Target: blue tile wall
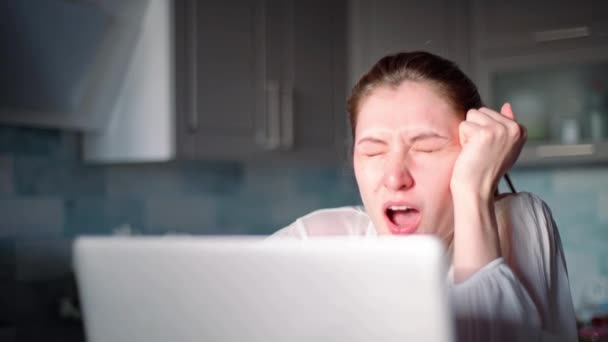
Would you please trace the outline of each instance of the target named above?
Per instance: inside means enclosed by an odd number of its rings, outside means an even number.
[[[220,207],[214,197],[200,195],[196,196],[190,195],[184,195],[182,196],[174,196],[152,197],[145,200],[145,223],[143,231],[154,234],[173,233],[184,234],[218,234],[224,231],[217,228],[217,217]]]
[[[13,326],[44,327],[57,319],[53,306],[65,287],[70,287],[70,243],[74,237],[83,234],[111,234],[116,228],[129,227],[133,232],[145,234],[185,233],[190,234],[269,234],[300,216],[318,208],[357,204],[361,202],[350,167],[332,167],[307,164],[270,166],[266,163],[206,162],[191,161],[137,165],[85,165],[80,162],[78,134],[47,129],[0,126],[0,265],[4,287],[18,295],[1,297],[0,325],[14,312],[18,314]],[[514,170],[512,177],[517,190],[537,193],[549,204],[559,227],[566,253],[574,301],[579,306],[591,286],[608,278],[608,167],[587,168]],[[68,326],[50,328],[79,338],[83,333],[77,328],[72,330]]]
[[[0,237],[26,237],[59,236],[63,234],[64,224],[64,217],[63,202],[62,198],[56,197],[48,197],[44,196],[40,197],[20,196],[0,196],[0,216],[2,219],[0,222]]]
[[[228,194],[235,193],[240,189],[243,176],[243,165],[236,163],[224,162],[220,163],[204,162],[175,162],[171,163],[138,165],[120,165],[109,167],[105,171],[106,192],[111,195],[132,195],[144,198],[151,196],[209,194]]]
[[[5,155],[0,155],[0,195],[8,195],[13,193],[13,162],[12,158]]]
[[[100,167],[85,165],[76,160],[65,160],[42,157],[15,156],[13,169],[14,177],[14,189],[16,193],[26,196],[33,196],[54,195],[59,197],[69,195],[81,196],[82,195],[101,195],[105,194],[105,170]]]
[[[26,127],[17,127],[0,125],[0,153],[4,154],[24,156],[41,156],[56,159],[78,159],[78,134],[67,134],[61,131],[49,129],[42,129]]]
[[[134,228],[142,229],[144,216],[143,211],[144,207],[142,199],[122,196],[77,196],[71,195],[65,197],[63,201],[63,206],[65,218],[63,236],[72,237],[83,234],[98,235],[105,235],[113,233],[113,229],[123,224],[128,224]]]

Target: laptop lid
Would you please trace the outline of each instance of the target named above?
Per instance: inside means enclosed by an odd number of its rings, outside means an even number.
[[[78,238],[75,244],[75,264],[88,342],[218,341],[262,341],[266,342],[303,341],[452,341],[453,330],[446,283],[446,262],[440,242],[429,236],[410,236],[397,238],[360,239],[329,238],[304,241],[284,240],[263,240],[252,238],[196,238],[134,237]]]

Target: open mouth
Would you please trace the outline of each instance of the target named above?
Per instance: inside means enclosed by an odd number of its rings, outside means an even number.
[[[402,235],[411,234],[416,230],[421,218],[420,212],[418,209],[404,205],[387,205],[384,212],[388,227],[392,234]]]

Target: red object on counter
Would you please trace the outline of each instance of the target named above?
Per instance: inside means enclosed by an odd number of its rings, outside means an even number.
[[[608,316],[598,316],[591,319],[591,325],[595,327],[600,326],[608,326]]]
[[[606,342],[608,342],[608,326],[592,326],[588,327],[580,328],[578,332],[580,342],[581,341]]]

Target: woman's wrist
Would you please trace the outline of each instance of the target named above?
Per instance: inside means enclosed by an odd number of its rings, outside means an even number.
[[[456,204],[456,199],[461,199],[466,202],[471,201],[479,201],[486,202],[489,204],[493,203],[494,199],[495,182],[484,182],[480,181],[476,182],[466,181],[461,181],[453,178],[450,184],[451,192]]]
[[[454,280],[458,282],[463,281],[493,260],[500,257],[500,249],[496,218],[494,210],[493,194],[460,188],[452,191],[454,211]]]

